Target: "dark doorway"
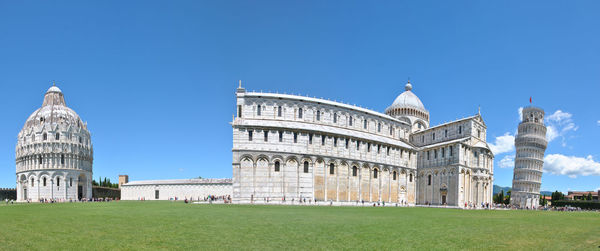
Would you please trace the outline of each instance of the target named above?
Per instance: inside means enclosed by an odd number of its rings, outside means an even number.
[[[446,204],[446,195],[442,195],[442,203],[443,205]]]
[[[83,196],[83,190],[82,186],[78,186],[78,200],[81,200]]]

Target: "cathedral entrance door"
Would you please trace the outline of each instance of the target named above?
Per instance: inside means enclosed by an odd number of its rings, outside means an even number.
[[[28,199],[27,194],[27,190],[28,192],[27,188],[24,188],[23,191],[23,200],[27,200]]]
[[[82,186],[78,186],[78,200],[81,200],[83,196],[83,188]]]
[[[442,205],[446,204],[446,195],[442,195]]]

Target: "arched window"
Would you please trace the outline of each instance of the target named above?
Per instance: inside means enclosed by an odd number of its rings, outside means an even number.
[[[411,174],[413,173],[409,174],[409,182],[412,182],[413,180],[413,174]]]
[[[278,113],[278,117],[281,117],[282,115],[282,106],[278,106],[278,111],[277,109]]]
[[[298,118],[302,118],[303,116],[303,110],[304,109],[300,108],[298,110]]]
[[[295,132],[293,134],[294,143],[297,143],[298,134],[299,133]]]
[[[38,155],[38,164],[42,164],[42,160],[43,161],[41,154],[39,157]]]
[[[252,141],[253,137],[253,131],[252,130],[248,130],[248,135],[249,141]]]
[[[462,134],[462,126],[459,126],[459,134]]]
[[[264,133],[264,142],[268,142],[268,130],[265,130]]]
[[[431,185],[432,180],[432,176],[430,175],[428,175],[428,185]]]
[[[72,183],[73,179],[71,177],[69,180],[69,186],[72,187]]]
[[[377,179],[378,175],[378,169],[374,169],[373,172],[373,178],[376,179]]]
[[[280,170],[280,163],[279,161],[275,161],[274,168],[274,170],[275,172],[279,172]]]
[[[43,186],[46,186],[46,177],[44,177],[43,180]]]
[[[65,157],[63,153],[61,156],[61,164],[64,165],[65,163]]]
[[[261,105],[257,105],[257,116],[261,116]]]
[[[44,133],[43,135],[43,139],[44,141],[47,140],[47,133]]]
[[[32,176],[31,181],[31,187],[34,187],[34,179]]]
[[[355,166],[353,166],[352,171],[352,176],[356,177],[357,175],[358,168]]]
[[[310,162],[306,161],[304,163],[304,173],[308,173],[309,171],[309,163]]]
[[[317,111],[316,118],[317,121],[320,121],[320,115],[321,115],[320,111]]]
[[[334,175],[335,173],[335,168],[334,163],[331,163],[330,166],[330,175]]]
[[[367,123],[368,123],[367,119],[364,119],[363,128],[366,129],[367,129]]]
[[[381,123],[378,123],[378,132],[381,132]]]
[[[58,176],[56,180],[57,187],[61,186],[60,185],[60,179]]]
[[[397,173],[395,170],[393,173],[393,180],[397,180]]]
[[[58,132],[56,132],[55,136],[55,140],[59,140],[60,138],[60,133]]]
[[[349,118],[349,126],[352,126],[353,124],[353,118],[351,115]]]
[[[333,123],[337,123],[337,113],[334,113],[333,118]]]

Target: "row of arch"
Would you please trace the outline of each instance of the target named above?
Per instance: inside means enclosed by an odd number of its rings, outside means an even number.
[[[424,112],[417,109],[409,108],[393,108],[386,111],[386,115],[387,114],[391,116],[414,116],[422,119],[426,121],[429,121],[429,114],[428,112]]]
[[[89,156],[77,154],[69,154],[49,153],[44,154],[38,154],[23,156],[16,159],[17,172],[29,170],[50,169],[65,169],[77,169],[82,170],[91,171],[91,168],[93,159]]]
[[[266,198],[279,199],[297,199],[306,198],[321,201],[377,201],[414,203],[414,188],[415,174],[414,170],[404,167],[397,167],[339,159],[303,156],[259,155],[252,155],[244,154],[239,159],[239,163],[234,163],[234,198],[240,200],[258,200]]]
[[[91,197],[91,174],[87,174],[83,172],[55,171],[43,171],[39,172],[29,172],[17,174],[17,201],[25,201],[29,200],[36,201],[42,199],[49,199],[74,200]]]

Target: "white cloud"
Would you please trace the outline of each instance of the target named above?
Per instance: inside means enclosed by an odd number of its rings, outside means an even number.
[[[519,121],[522,121],[523,107],[519,107],[518,109],[519,117]]]
[[[552,114],[546,117],[546,122],[547,130],[546,137],[549,143],[555,139],[560,137],[562,140],[562,146],[565,147],[566,145],[566,134],[570,132],[578,131],[578,126],[573,122],[572,118],[572,114],[558,110]]]
[[[600,120],[598,120],[597,123],[600,127]]]
[[[560,154],[549,154],[544,159],[544,171],[552,174],[559,175],[566,175],[571,178],[574,178],[578,176],[600,176],[600,163],[593,160],[593,157],[590,155],[585,158],[573,156],[567,156]]]
[[[496,137],[494,143],[489,143],[489,145],[494,155],[497,155],[503,153],[510,152],[514,150],[514,143],[515,137],[509,133],[507,132],[502,136]]]
[[[512,155],[507,155],[499,161],[498,166],[501,168],[513,168],[514,166],[514,156]]]

